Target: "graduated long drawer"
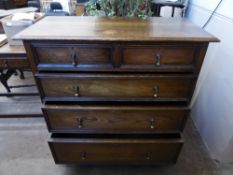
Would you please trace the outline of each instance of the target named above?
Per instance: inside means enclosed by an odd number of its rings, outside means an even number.
[[[135,101],[133,102],[142,101],[169,101],[179,101],[188,102],[192,95],[196,78],[192,76],[186,75],[171,75],[131,74],[120,75],[114,74],[64,74],[60,73],[55,74],[45,73],[43,74],[37,74],[36,79],[39,86],[40,93],[43,99],[47,101],[107,101],[105,102],[112,101],[116,102],[119,101]]]
[[[186,107],[165,107],[143,106],[104,106],[100,105],[96,106],[76,105],[45,105],[42,109],[45,117],[48,128],[50,132],[63,133],[159,133],[164,132],[169,133],[182,131],[189,113],[189,109]]]
[[[155,164],[172,163],[176,162],[178,156],[180,151],[183,144],[183,138],[178,134],[166,135],[160,134],[162,135],[77,135],[53,134],[51,139],[49,141],[50,148],[53,154],[56,163],[84,164],[126,164]]]

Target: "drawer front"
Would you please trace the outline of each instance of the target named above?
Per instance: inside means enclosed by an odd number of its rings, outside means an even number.
[[[83,139],[77,138],[54,138],[49,141],[50,148],[53,154],[56,163],[61,163],[84,164],[125,164],[123,163],[132,164],[153,164],[172,163],[176,162],[179,153],[183,143],[183,140],[180,138],[141,139],[113,139],[107,138],[103,139],[99,138],[91,139],[93,138],[87,138]]]
[[[36,48],[34,48],[36,55],[38,63],[38,66],[39,70],[74,70],[83,69],[88,70],[104,68],[112,68],[111,48],[110,46],[92,45],[58,45],[55,44],[51,45],[43,45],[33,46]]]
[[[27,61],[26,57],[3,57],[5,58],[0,58],[0,68],[7,68],[5,69],[14,68],[27,68],[31,67],[29,65],[28,59]]]
[[[150,69],[156,71],[171,71],[175,72],[190,71],[194,71],[194,63],[196,46],[171,46],[145,46],[141,45],[143,46],[126,46],[122,48],[122,57],[121,68],[124,69],[129,69],[142,70],[140,69],[148,70]]]
[[[189,108],[176,107],[178,108],[171,107],[163,108],[143,106],[138,107],[132,106],[127,107],[117,106],[113,107],[105,106],[76,106],[46,105],[43,109],[44,116],[46,120],[48,127],[51,132],[84,133],[132,133],[145,132],[149,133],[154,132],[178,132],[182,131],[187,117],[189,114]]]
[[[125,75],[83,74],[38,74],[37,77],[38,82],[42,89],[44,97],[48,97],[47,100],[52,97],[63,97],[68,99],[69,98],[73,100],[85,100],[85,98],[90,100],[109,100],[118,98],[120,100],[126,100],[133,99],[136,101],[141,99],[160,100],[189,100],[193,91],[194,84],[195,78],[191,76],[164,76],[142,75]],[[55,100],[59,100],[58,98]]]

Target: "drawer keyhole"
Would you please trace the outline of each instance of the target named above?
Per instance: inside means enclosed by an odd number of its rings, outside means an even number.
[[[150,128],[153,129],[155,128],[155,119],[153,117],[150,121]]]
[[[156,59],[155,66],[159,67],[161,64],[161,57],[160,53],[157,53],[155,57]]]
[[[83,126],[83,119],[81,118],[77,118],[78,126],[78,128],[82,128]]]
[[[153,95],[156,99],[158,97],[159,89],[159,87],[155,85],[153,89],[154,91],[154,95]]]
[[[75,86],[73,87],[75,91],[75,92],[74,96],[77,97],[81,96],[80,95],[79,90],[79,86]]]

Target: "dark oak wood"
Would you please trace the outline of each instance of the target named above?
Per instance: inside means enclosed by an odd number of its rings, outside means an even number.
[[[144,45],[141,45],[137,46],[127,46],[123,47],[123,58],[122,63],[123,65],[143,67],[144,66],[149,66],[158,67],[162,65],[175,66],[181,65],[185,66],[189,65],[189,66],[193,64],[195,50],[195,46],[179,46],[175,45],[167,46],[156,46]]]
[[[36,61],[35,69],[42,71],[64,71],[73,72],[77,71],[84,72],[89,71],[110,72],[114,71],[115,72],[146,72],[194,72],[200,69],[200,65],[196,64],[196,56],[203,44],[197,42],[195,45],[188,43],[182,43],[178,44],[174,43],[166,43],[162,44],[160,43],[132,45],[133,44],[125,45],[117,43],[102,44],[96,45],[98,44],[84,43],[82,44],[74,42],[68,43],[67,42],[61,43],[38,43],[34,42],[32,48]],[[197,60],[201,61],[203,57]]]
[[[165,132],[169,133],[176,132],[181,132],[189,114],[189,109],[186,107],[166,107],[144,106],[96,106],[62,105],[47,105],[42,109],[46,120],[49,131],[53,132],[68,133],[132,133],[156,133]]]
[[[143,164],[174,163],[177,159],[183,143],[180,133],[182,132],[189,114],[189,105],[209,42],[218,42],[219,40],[184,19],[150,18],[145,20],[133,18],[83,17],[47,17],[20,33],[15,37],[23,39],[32,70],[36,78],[37,85],[44,105],[43,111],[49,131],[53,133],[49,143],[54,159],[56,163],[69,163],[81,165],[88,164]]]
[[[121,138],[121,136],[110,138],[102,138],[101,137],[88,138],[88,136],[83,138],[75,137],[68,138],[64,137],[56,138],[52,138],[49,142],[50,147],[53,153],[56,163],[61,163],[98,164],[155,164],[172,163],[176,162],[178,155],[183,144],[182,137],[178,135],[177,137],[167,138],[160,138],[159,136],[153,137],[141,136],[136,136],[136,138],[126,137]]]
[[[61,40],[92,41],[121,41],[158,42],[169,42],[173,41],[178,42],[186,41],[191,42],[215,42],[219,41],[219,40],[198,27],[194,25],[185,19],[178,19],[162,18],[154,17],[145,19],[135,18],[106,17],[89,17],[91,16],[75,17],[70,16],[62,17],[56,17],[46,17],[38,22],[34,25],[28,28],[21,32],[15,37],[16,39],[31,40]]]
[[[77,99],[80,97],[89,97],[96,98],[101,97],[110,98],[156,98],[165,98],[169,99],[176,98],[185,98],[190,100],[196,78],[192,76],[180,76],[158,75],[136,74],[138,75],[130,74],[125,75],[103,74],[50,74],[37,74],[36,76],[37,80],[41,86],[42,94],[43,94],[42,98],[47,97],[76,97]]]
[[[36,54],[37,54],[39,67],[43,67],[43,66],[51,68],[52,67],[59,67],[64,68],[76,67],[77,69],[80,67],[85,67],[86,70],[88,67],[93,68],[111,68],[113,67],[111,59],[111,54],[112,50],[111,46],[106,45],[100,46],[102,45],[95,45],[91,44],[87,45],[81,45],[69,44],[71,45],[64,44],[58,45],[53,44],[49,45],[34,45]]]

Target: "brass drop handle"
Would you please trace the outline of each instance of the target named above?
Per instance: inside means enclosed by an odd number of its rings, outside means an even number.
[[[75,97],[79,97],[80,95],[79,90],[79,86],[74,86],[75,94],[74,95]]]
[[[77,66],[77,56],[78,58],[77,54],[78,55],[75,50],[72,50],[71,55],[73,61],[72,64],[73,66]]]
[[[151,118],[150,123],[150,128],[153,129],[155,128],[155,119],[153,118]]]
[[[159,88],[156,84],[153,88],[154,92],[153,96],[156,98],[158,97],[159,89]]]
[[[160,53],[157,53],[155,57],[155,66],[160,66],[161,64],[161,57]]]
[[[83,126],[83,118],[77,118],[78,126],[78,128],[82,128]]]
[[[8,61],[6,59],[4,62],[4,66],[7,67],[9,67]]]
[[[83,159],[84,161],[87,157],[87,155],[86,151],[82,151],[81,154],[82,161]]]
[[[149,152],[146,153],[146,158],[147,160],[151,160],[152,158],[151,157],[151,153]]]

